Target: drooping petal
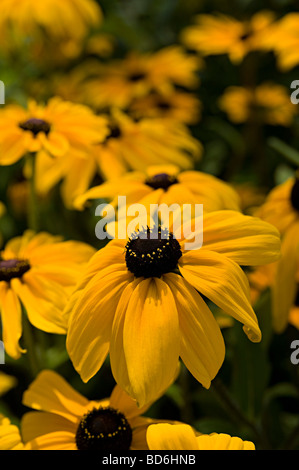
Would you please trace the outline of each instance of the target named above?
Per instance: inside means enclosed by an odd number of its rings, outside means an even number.
[[[83,381],[87,382],[100,368],[108,353],[112,326],[114,316],[122,291],[130,281],[131,275],[123,266],[119,265],[119,271],[115,266],[104,269],[94,276],[82,292],[74,306],[73,311],[69,319],[69,326],[66,343],[69,356],[75,368],[80,375]]]
[[[123,329],[123,342],[130,387],[129,394],[136,399],[140,408],[160,395],[176,376],[180,347],[180,338],[177,309],[171,291],[165,282],[157,278],[152,278],[144,280],[136,286],[127,307]]]
[[[183,254],[179,261],[179,268],[184,278],[202,294],[227,313],[244,325],[243,329],[251,341],[258,342],[261,340],[261,333],[256,316],[252,308],[250,301],[250,292],[248,280],[245,274],[239,266],[233,261],[221,254],[206,250],[201,249],[187,252]]]
[[[15,292],[10,287],[8,283],[4,282],[0,282],[0,307],[2,324],[3,334],[3,341],[5,346],[5,350],[8,355],[14,359],[19,359],[24,350],[20,347],[19,342],[22,335],[22,311],[20,302]]]
[[[225,348],[223,338],[218,324],[212,313],[204,301],[195,289],[183,278],[175,274],[171,274],[164,275],[164,279],[171,289],[175,299],[179,317],[180,329],[182,337],[180,356],[188,369],[193,375],[204,387],[209,388],[211,381],[217,374],[223,362],[225,354]]]
[[[281,333],[286,328],[288,321],[291,308],[295,300],[297,287],[296,276],[298,267],[299,251],[299,243],[298,239],[299,229],[299,223],[295,223],[289,227],[283,238],[282,245],[282,255],[276,266],[275,277],[272,288],[273,327],[277,333]]]

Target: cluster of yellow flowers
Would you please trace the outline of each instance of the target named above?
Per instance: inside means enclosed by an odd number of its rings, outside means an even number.
[[[260,343],[262,334],[254,306],[264,290],[270,287],[273,299],[273,329],[280,334],[290,322],[299,328],[297,298],[298,282],[299,177],[293,176],[260,199],[254,199],[247,211],[242,188],[198,168],[204,156],[204,144],[192,131],[200,121],[203,105],[197,94],[200,83],[200,71],[208,69],[206,56],[226,54],[233,64],[240,64],[251,51],[275,51],[280,69],[285,71],[299,62],[296,31],[299,14],[292,13],[277,21],[271,12],[259,12],[246,23],[224,15],[199,15],[197,24],[182,30],[181,43],[162,47],[153,52],[128,51],[122,58],[112,57],[115,39],[99,29],[106,17],[96,0],[47,0],[39,3],[28,0],[1,0],[0,34],[7,63],[21,47],[41,69],[53,71],[24,84],[26,103],[11,98],[0,110],[0,175],[8,168],[14,176],[20,169],[26,190],[21,197],[27,219],[25,229],[10,238],[4,230],[0,242],[0,296],[1,332],[6,354],[12,362],[29,360],[34,376],[22,395],[22,404],[33,410],[25,413],[17,424],[4,414],[0,414],[0,450],[225,450],[254,450],[255,442],[223,433],[207,434],[180,420],[153,419],[147,415],[148,410],[175,382],[185,368],[200,386],[209,389],[225,361],[226,346],[217,312],[231,321],[240,323],[249,342]],[[190,250],[187,235],[178,231],[173,219],[165,234],[160,220],[157,240],[151,238],[151,222],[124,239],[115,237],[100,247],[88,239],[66,239],[55,230],[51,233],[43,228],[43,202],[55,206],[56,189],[66,214],[89,215],[94,203],[102,201],[117,209],[118,196],[126,196],[127,205],[139,204],[148,209],[153,204],[203,206],[203,228],[198,228],[194,214],[190,223],[194,237],[202,230],[203,246]],[[218,107],[237,125],[247,122],[263,125],[291,127],[297,111],[281,84],[266,82],[255,86],[230,86],[218,100]],[[45,360],[37,332],[46,333],[63,340],[63,351],[82,384],[88,384],[108,362],[115,385],[109,397],[86,398]],[[6,211],[15,213],[12,180],[7,181],[9,207],[0,206],[0,226]],[[16,384],[3,367],[0,377],[0,392],[4,394]],[[61,64],[76,63],[67,74]]]

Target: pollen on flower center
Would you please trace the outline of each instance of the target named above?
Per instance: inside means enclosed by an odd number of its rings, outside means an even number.
[[[164,173],[160,173],[153,176],[149,178],[145,181],[145,184],[153,188],[154,189],[161,189],[167,190],[171,185],[179,183],[176,177],[175,176]]]
[[[76,434],[76,443],[78,450],[91,450],[106,451],[129,450],[132,440],[132,430],[127,420],[123,414],[114,408],[108,407],[98,408],[93,408],[91,411],[84,415],[79,424]]]
[[[177,267],[178,261],[182,255],[181,248],[179,242],[174,238],[173,234],[166,229],[162,229],[159,226],[156,231],[148,228],[133,234],[127,244],[125,257],[127,268],[131,272],[137,277],[143,277],[147,278],[152,277],[160,277],[164,274],[174,271]]]
[[[48,122],[41,119],[33,118],[31,118],[26,121],[19,124],[20,128],[26,131],[31,131],[34,136],[38,135],[40,132],[44,132],[47,136],[49,133],[51,128],[49,123]]]
[[[15,259],[12,259],[8,260],[1,260],[0,263],[0,281],[4,281],[9,282],[11,279],[16,278],[20,278],[30,269],[30,265],[28,261],[26,260]]]
[[[291,191],[290,200],[293,207],[296,211],[299,211],[299,179],[296,179]]]

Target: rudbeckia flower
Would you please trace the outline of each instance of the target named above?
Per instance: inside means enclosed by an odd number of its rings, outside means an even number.
[[[145,172],[135,172],[131,171],[120,177],[103,183],[90,189],[84,194],[75,199],[74,206],[78,209],[83,209],[88,201],[94,199],[106,199],[110,200],[112,205],[116,207],[118,202],[118,194],[126,196],[127,205],[138,203],[147,206],[151,204],[165,204],[170,205],[175,203],[180,204],[203,204],[203,210],[209,211],[225,209],[240,210],[240,204],[239,197],[235,190],[227,183],[211,175],[198,171],[181,171],[176,165],[159,165],[148,167]]]
[[[266,43],[268,29],[274,20],[274,16],[272,12],[266,11],[262,11],[255,14],[248,20],[242,21],[227,15],[221,14],[214,15],[204,14],[198,15],[195,19],[197,24],[186,27],[182,32],[181,39],[183,43],[189,48],[197,51],[204,56],[227,54],[232,63],[236,64],[241,62],[248,53],[254,50],[263,50],[268,47]]]
[[[260,84],[255,88],[248,88],[233,86],[226,89],[219,100],[219,107],[226,112],[230,120],[235,123],[241,123],[252,120],[265,124],[273,125],[290,126],[298,112],[296,106],[291,102],[289,90],[284,86],[268,82]]]
[[[1,414],[0,415],[0,451],[7,450],[25,450],[25,447],[22,441],[20,432],[19,428],[15,425],[11,423],[10,419]]]
[[[114,109],[112,113],[110,121],[110,134],[104,142],[95,147],[95,154],[101,173],[105,179],[114,178],[123,174],[128,170],[132,170],[145,171],[147,167],[151,165],[168,164],[174,164],[183,169],[192,169],[196,161],[201,158],[203,151],[203,147],[200,141],[193,137],[187,126],[178,121],[161,118],[146,118],[135,121],[127,114],[119,110]]]
[[[193,238],[174,222],[177,216],[172,219],[173,225],[141,228],[126,239],[113,239],[91,258],[81,280],[71,296],[63,315],[69,318],[66,345],[71,361],[83,380],[87,381],[96,374],[109,352],[112,372],[117,383],[142,406],[157,396],[174,375],[179,357],[197,380],[207,389],[221,367],[225,352],[224,341],[218,324],[202,295],[244,325],[244,331],[252,341],[257,342],[262,338],[256,316],[251,306],[248,280],[240,266],[265,264],[274,261],[279,257],[280,239],[278,231],[271,225],[257,218],[246,216],[236,211],[225,210],[203,214],[203,245],[200,249],[189,243],[202,235],[202,227],[193,220]]]
[[[94,253],[94,249],[87,244],[75,241],[62,241],[60,237],[56,237],[44,232],[35,234],[31,231],[27,231],[21,236],[11,239],[0,253],[0,308],[2,323],[3,340],[6,353],[14,359],[18,359],[24,350],[20,347],[19,341],[22,335],[22,309],[24,308],[31,324],[37,328],[46,332],[60,334],[66,334],[66,325],[62,315],[62,311],[84,265]]]
[[[75,73],[83,76],[85,72],[81,86],[85,102],[96,109],[115,108],[126,109],[134,99],[146,96],[153,91],[164,94],[173,92],[177,85],[188,89],[197,87],[199,83],[198,71],[201,66],[199,58],[186,52],[181,46],[173,45],[160,49],[156,52],[143,53],[132,51],[124,58],[112,60],[105,64],[90,62],[81,66]]]
[[[22,417],[21,426],[23,440],[31,450],[89,450],[108,451],[147,450],[146,431],[149,425],[160,421],[141,416],[149,407],[138,408],[135,402],[116,384],[109,398],[97,400],[89,400],[74,389],[64,378],[53,371],[46,370],[41,372],[23,395],[23,404],[35,410],[27,413]]]
[[[59,0],[45,0],[42,2],[37,2],[33,0],[1,0],[1,15],[0,22],[1,26],[11,26],[14,31],[28,35],[34,34],[36,30],[45,31],[48,35],[56,37],[67,37],[79,39],[84,37],[92,26],[98,26],[102,20],[102,12],[97,2],[93,0],[65,0],[62,2]]]
[[[164,163],[174,163],[181,168],[188,169],[193,168],[195,161],[199,159],[203,151],[202,144],[192,136],[188,129],[184,124],[159,118],[142,119],[137,122],[119,110],[115,110],[109,121],[110,132],[105,141],[93,146],[86,158],[78,158],[72,153],[68,153],[64,158],[54,159],[44,154],[37,162],[36,173],[37,190],[43,196],[55,185],[62,181],[62,196],[66,206],[72,207],[76,197],[87,191],[94,177],[98,174],[105,180],[119,177],[129,170],[145,170],[147,166]]]
[[[221,433],[217,433],[196,435],[193,429],[188,424],[180,424],[158,423],[149,426],[147,432],[147,442],[150,450],[217,450],[255,450],[255,446],[253,442],[249,441],[244,441],[240,438]]]
[[[89,147],[96,143],[103,141],[108,133],[107,121],[104,117],[96,116],[87,106],[64,101],[55,96],[44,106],[33,101],[29,101],[27,110],[16,104],[8,105],[0,111],[0,165],[12,165],[28,153],[45,154],[50,157],[62,157],[69,153],[78,157],[85,158]]]
[[[143,97],[139,98],[133,100],[128,110],[131,116],[137,119],[147,117],[173,119],[188,125],[195,125],[200,119],[202,106],[201,102],[195,94],[182,91],[175,90],[170,93],[151,93]]]
[[[299,244],[298,240],[299,228],[299,180],[296,176],[290,178],[286,181],[272,189],[267,197],[265,202],[257,212],[257,215],[274,226],[278,229],[282,239],[281,250],[281,257],[277,264],[273,269],[271,285],[272,297],[273,327],[277,333],[281,333],[286,327],[288,322],[290,310],[296,301],[297,289],[297,275],[299,263]]]
[[[268,39],[269,47],[273,50],[277,60],[278,68],[283,72],[289,71],[299,63],[299,54],[298,50],[299,42],[298,34],[299,16],[299,12],[291,12],[286,14],[280,19],[275,22],[269,32]]]

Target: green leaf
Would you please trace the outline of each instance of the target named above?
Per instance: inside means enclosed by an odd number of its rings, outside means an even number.
[[[269,147],[270,147],[279,153],[291,163],[299,167],[299,152],[295,149],[279,139],[275,137],[272,137],[268,139],[268,143]]]

